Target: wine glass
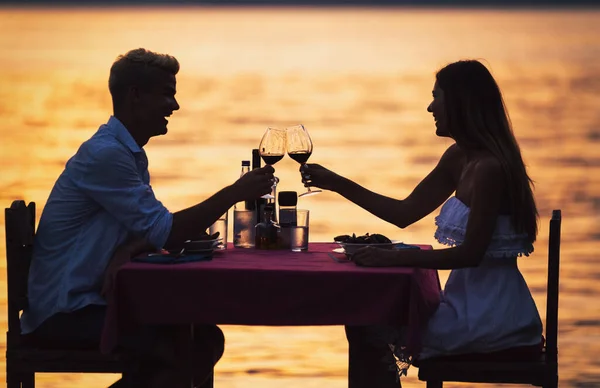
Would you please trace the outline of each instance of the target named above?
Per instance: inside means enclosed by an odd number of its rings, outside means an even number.
[[[267,165],[273,165],[284,157],[286,149],[286,130],[268,127],[261,140],[259,147],[260,156]],[[276,197],[271,194],[265,194],[260,198],[269,199],[273,199]],[[273,192],[279,180],[277,177],[274,177],[274,182],[272,188]]]
[[[301,164],[301,172],[305,165],[312,153],[313,145],[310,136],[304,126],[300,124],[287,128],[287,153],[292,159]],[[308,191],[298,196],[300,197],[307,196],[319,193],[322,191],[320,190],[311,190],[310,186],[308,186]]]

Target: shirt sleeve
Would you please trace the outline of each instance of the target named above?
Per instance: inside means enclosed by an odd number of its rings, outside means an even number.
[[[173,215],[168,210],[155,196],[151,187],[143,181],[133,156],[129,151],[118,146],[109,145],[98,149],[94,149],[82,147],[79,151],[80,157],[71,159],[67,167],[70,176],[76,186],[114,217],[130,231],[145,238],[151,244],[157,248],[163,248],[171,231]]]

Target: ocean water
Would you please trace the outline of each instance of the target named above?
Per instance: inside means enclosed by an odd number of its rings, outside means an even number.
[[[117,8],[0,8],[0,199],[5,207],[18,198],[36,202],[40,211],[56,178],[78,146],[108,119],[112,109],[107,87],[108,71],[114,58],[132,48],[142,47],[175,55],[181,63],[177,94],[181,109],[170,118],[169,135],[151,140],[147,147],[154,191],[173,212],[201,201],[238,178],[240,160],[249,158],[267,126],[285,126],[301,123],[310,131],[315,147],[310,162],[321,163],[375,191],[402,199],[434,166],[451,141],[435,137],[432,117],[427,112],[435,71],[448,62],[464,58],[479,58],[490,67],[501,88],[529,171],[536,184],[535,193],[541,216],[540,233],[534,254],[519,263],[544,317],[548,220],[553,208],[563,210],[559,351],[561,387],[600,387],[600,295],[598,258],[600,234],[600,10],[511,10],[372,8]],[[261,327],[223,326],[227,339],[226,354],[216,368],[217,387],[346,387],[347,346],[342,327]],[[310,241],[330,241],[338,234],[382,233],[396,240],[440,246],[433,239],[435,213],[403,230],[381,221],[335,194],[327,193],[300,199],[299,208],[311,209]],[[104,387],[116,379],[116,375],[40,374],[37,387]],[[303,191],[296,162],[286,157],[276,167],[280,190]],[[0,262],[0,326],[6,327],[5,260]],[[411,368],[404,387],[424,386]],[[0,252],[4,252],[4,231],[1,227]],[[446,280],[448,271],[439,272]]]

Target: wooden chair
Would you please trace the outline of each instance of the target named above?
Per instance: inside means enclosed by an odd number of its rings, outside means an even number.
[[[21,312],[28,307],[27,290],[28,273],[30,264],[35,230],[35,203],[31,202],[27,207],[23,200],[15,200],[10,207],[5,209],[7,276],[8,299],[7,303],[8,311],[8,330],[6,340],[6,372],[7,388],[35,388],[35,373],[124,373],[127,363],[126,358],[120,355],[102,355],[99,350],[48,349],[23,342],[19,317]],[[112,387],[121,386],[119,382]]]
[[[453,357],[445,357],[439,360],[433,359],[421,361],[419,365],[419,380],[427,382],[427,388],[443,388],[443,381],[456,382],[487,383],[498,384],[528,384],[548,388],[556,388],[558,384],[558,372],[557,349],[559,277],[561,226],[561,210],[553,210],[550,224],[548,262],[548,269],[546,319],[546,342],[543,350],[538,357],[520,361],[492,361],[484,355],[468,360],[452,360]]]

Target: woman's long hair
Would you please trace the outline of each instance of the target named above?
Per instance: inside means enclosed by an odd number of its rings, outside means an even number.
[[[533,182],[528,175],[521,154],[519,146],[514,136],[511,124],[499,87],[491,74],[485,66],[476,60],[465,60],[449,64],[440,70],[436,75],[437,84],[443,90],[448,128],[451,135],[459,144],[486,150],[496,157],[501,163],[505,174],[509,197],[509,204],[513,225],[518,233],[527,233],[532,243],[536,240],[538,214],[532,190]]]

